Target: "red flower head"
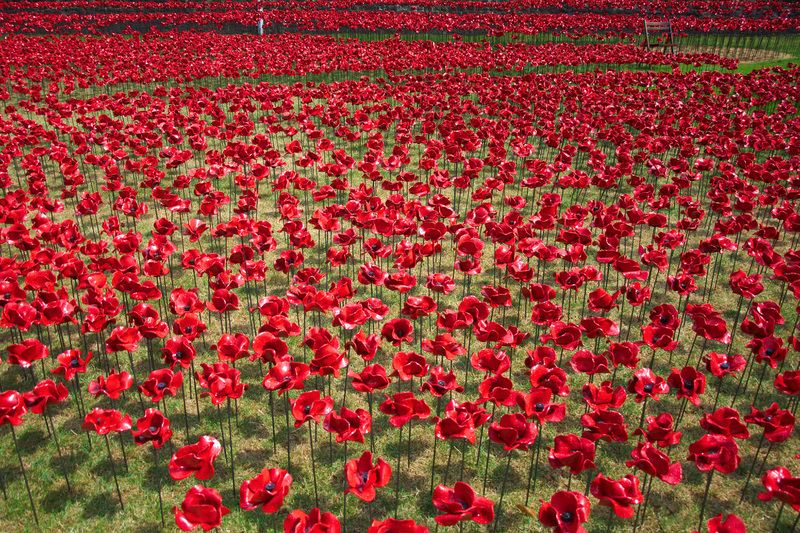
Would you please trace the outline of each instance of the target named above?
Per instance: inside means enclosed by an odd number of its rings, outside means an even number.
[[[661,349],[665,351],[672,351],[678,346],[679,342],[674,339],[675,330],[665,327],[651,324],[642,327],[643,337],[643,343],[650,347],[652,350]]]
[[[517,403],[517,397],[519,392],[513,390],[513,382],[508,378],[499,374],[486,377],[480,384],[478,389],[480,397],[477,403],[483,403],[488,401],[492,401],[496,404],[511,406]]]
[[[222,517],[230,513],[230,509],[222,505],[222,499],[218,491],[212,488],[206,488],[200,485],[196,485],[187,492],[179,510],[177,506],[172,509],[175,516],[176,523],[182,531],[191,531],[201,526],[204,531],[209,531],[220,526]]]
[[[98,376],[97,381],[92,381],[89,385],[88,392],[97,398],[101,394],[113,399],[118,399],[122,392],[131,388],[133,381],[132,377],[126,372],[116,373],[116,369],[112,369],[108,377]]]
[[[652,325],[667,328],[675,331],[681,323],[681,319],[676,308],[670,304],[662,304],[652,308],[648,315]]]
[[[6,349],[9,355],[7,362],[10,364],[15,364],[19,365],[23,368],[30,368],[33,362],[38,360],[47,358],[49,355],[49,350],[37,339],[31,338],[25,340],[21,343],[8,345]]]
[[[594,442],[598,440],[621,442],[627,441],[628,437],[627,429],[627,424],[624,424],[624,416],[619,412],[608,410],[597,410],[583,415],[580,419],[581,424],[586,428],[581,436]]]
[[[730,514],[724,521],[722,520],[723,514],[721,513],[716,517],[710,519],[707,524],[708,528],[708,533],[746,533],[746,528],[743,522],[734,514]],[[697,533],[701,532],[693,532]]]
[[[421,525],[417,525],[414,520],[410,519],[404,520],[389,518],[382,522],[373,519],[371,526],[367,531],[367,533],[429,533],[429,529],[426,527]]]
[[[649,442],[639,443],[631,453],[633,460],[625,462],[627,467],[634,467],[671,485],[677,485],[682,480],[682,470],[680,462],[670,464],[670,459],[667,455],[656,448]]]
[[[197,289],[186,290],[181,287],[170,292],[170,299],[169,308],[172,314],[182,316],[188,313],[200,313],[207,308],[199,298]]]
[[[56,356],[59,366],[52,370],[51,373],[63,376],[66,381],[71,381],[77,373],[85,373],[87,363],[92,359],[93,355],[90,351],[85,359],[83,359],[81,350],[68,350]]]
[[[640,357],[640,351],[639,346],[631,342],[613,343],[609,343],[609,349],[602,354],[612,363],[615,368],[620,365],[633,369],[637,368]]]
[[[392,381],[386,376],[386,371],[381,364],[367,365],[360,374],[350,370],[348,372],[348,377],[352,378],[352,385],[354,389],[360,392],[370,393],[387,387]]]
[[[795,396],[800,395],[800,371],[787,371],[782,374],[777,374],[774,384],[774,387],[779,391],[790,396]]]
[[[661,447],[673,446],[679,443],[682,434],[673,430],[673,416],[669,413],[663,413],[657,416],[648,416],[646,419],[648,425],[646,431],[639,427],[634,433],[634,435],[643,435],[649,443],[655,443]]]
[[[705,375],[699,372],[694,367],[688,366],[679,371],[675,368],[672,368],[672,372],[667,379],[667,383],[671,389],[676,390],[678,398],[687,398],[694,406],[699,406],[701,401],[699,395],[703,394],[705,390]]]
[[[296,510],[287,516],[284,522],[284,533],[341,533],[341,525],[337,518],[332,514],[327,512],[323,513],[318,508],[314,508],[309,515],[300,510]]]
[[[422,420],[427,419],[431,414],[430,408],[424,400],[416,399],[412,391],[407,391],[394,394],[393,396],[385,395],[386,400],[380,404],[380,411],[390,416],[389,422],[394,427],[401,427],[413,419]]]
[[[525,415],[518,413],[503,415],[499,422],[493,422],[490,426],[488,434],[492,441],[503,445],[506,451],[512,450],[518,448],[522,450],[527,451],[534,441],[538,434],[538,432],[534,424],[527,421]]]
[[[510,360],[507,354],[503,351],[498,351],[488,348],[472,354],[470,360],[472,367],[481,372],[490,372],[494,374],[501,374],[507,371],[510,367]]]
[[[639,478],[631,473],[618,480],[613,480],[600,474],[592,481],[590,490],[592,495],[599,500],[600,505],[613,508],[615,515],[620,518],[629,518],[633,516],[634,512],[633,505],[642,503],[644,499],[639,489]]]
[[[453,390],[457,392],[463,392],[463,387],[457,385],[455,373],[452,371],[446,375],[443,367],[435,367],[431,370],[429,380],[422,384],[419,390],[423,391],[427,390],[436,397],[441,397],[447,392]]]
[[[304,381],[310,374],[310,370],[309,366],[303,363],[293,361],[290,355],[273,366],[263,380],[261,385],[267,390],[278,391],[279,396],[288,390],[299,389],[304,389]]]
[[[384,487],[389,483],[391,476],[391,468],[383,459],[379,458],[373,466],[373,457],[371,452],[365,451],[359,459],[353,459],[348,462],[345,468],[345,476],[349,487],[345,493],[352,493],[360,499],[367,502],[373,501],[376,495],[375,487]]]
[[[407,316],[412,320],[416,320],[422,317],[424,317],[436,311],[437,305],[431,297],[427,296],[417,297],[419,296],[409,296],[403,306],[401,313],[403,316]]]
[[[127,415],[123,416],[121,412],[113,409],[104,409],[95,408],[85,416],[85,421],[81,426],[84,431],[95,431],[100,435],[105,435],[112,431],[118,432],[130,430],[132,426],[131,416]]]
[[[381,328],[381,336],[386,340],[395,346],[399,346],[403,342],[413,342],[413,338],[412,334],[414,329],[409,320],[407,319],[391,319]]]
[[[604,355],[597,355],[589,350],[577,350],[570,361],[570,365],[576,373],[584,373],[588,375],[593,375],[599,373],[610,373],[608,366],[608,361]]]
[[[773,403],[770,407],[764,410],[760,411],[751,406],[752,414],[744,416],[744,420],[748,423],[755,423],[764,429],[764,437],[772,443],[784,442],[790,436],[793,431],[796,419],[794,415],[789,411],[779,409],[778,403]]]
[[[467,354],[467,350],[448,333],[438,334],[432,342],[430,339],[423,339],[422,344],[423,350],[431,354],[444,357],[449,360],[454,360],[459,356]]]
[[[618,409],[627,400],[627,394],[622,384],[615,389],[611,385],[611,381],[604,381],[599,388],[592,383],[587,383],[582,390],[583,399],[590,408],[595,410]]]
[[[459,438],[468,440],[470,443],[474,444],[476,436],[475,431],[476,427],[483,424],[490,418],[485,409],[479,408],[474,404],[467,402],[463,404],[458,404],[455,400],[451,400],[446,406],[445,415],[443,419],[434,418],[435,425],[435,433],[436,437],[442,440],[447,440]]]
[[[171,438],[173,432],[170,428],[170,422],[161,412],[155,409],[147,409],[143,417],[137,420],[136,424],[137,430],[132,431],[136,445],[142,445],[148,442],[153,442],[155,448],[160,448],[165,442]]]
[[[783,339],[772,336],[766,336],[768,337],[756,338],[750,341],[747,345],[756,356],[756,362],[762,363],[765,361],[774,369],[778,367],[777,363],[781,362],[785,359],[787,352],[787,348],[783,346]]]
[[[710,352],[702,358],[706,365],[706,369],[717,378],[721,379],[726,375],[730,374],[735,378],[734,372],[738,372],[744,369],[747,363],[743,356],[739,354],[729,355],[714,352]]]
[[[28,410],[25,404],[23,395],[16,391],[11,390],[0,393],[0,426],[9,423],[15,427],[23,423],[22,416],[26,414]]]
[[[742,270],[738,270],[732,273],[731,272],[729,284],[733,293],[739,295],[744,298],[752,299],[764,291],[764,286],[760,283],[762,278],[761,274],[756,274],[752,276],[747,276]]]
[[[657,401],[660,400],[659,395],[669,393],[669,387],[664,379],[655,375],[650,368],[643,368],[636,371],[628,384],[627,389],[629,393],[636,394],[635,401],[640,402],[647,398],[652,398]]]
[[[540,336],[540,342],[545,343],[552,341],[557,346],[559,346],[565,350],[570,351],[575,350],[578,346],[582,346],[581,335],[581,328],[575,324],[571,323],[565,323],[560,321],[556,321],[549,325],[550,334]]]
[[[245,510],[253,510],[259,507],[266,513],[276,513],[283,505],[285,497],[288,493],[293,480],[292,476],[285,470],[274,468],[265,468],[254,478],[243,482],[240,491],[240,507]]]
[[[228,399],[238,399],[250,386],[239,381],[241,372],[228,366],[226,363],[216,363],[212,365],[201,364],[202,374],[198,372],[195,373],[198,382],[201,387],[209,389],[209,391],[201,393],[200,396],[210,396],[212,400],[212,404],[217,405]]]
[[[689,452],[688,461],[694,461],[698,469],[702,471],[708,471],[714,469],[724,474],[730,473],[736,470],[741,459],[738,453],[738,446],[732,437],[726,435],[714,434],[706,434],[701,439],[689,445]]]
[[[128,314],[132,324],[138,328],[139,332],[146,339],[165,338],[169,330],[167,325],[160,317],[158,311],[150,305],[141,303],[135,306]]]
[[[555,366],[551,362],[549,367],[543,364],[533,366],[530,373],[529,380],[532,388],[545,387],[549,389],[555,394],[559,396],[565,397],[569,395],[569,387],[567,383],[567,377],[564,370]]]
[[[190,341],[184,337],[171,337],[165,344],[161,351],[161,355],[164,359],[165,363],[169,365],[170,369],[174,370],[176,364],[180,364],[181,368],[189,368],[196,355],[196,350]]]
[[[174,320],[172,330],[174,334],[182,336],[191,341],[195,339],[200,335],[207,331],[207,325],[200,319],[199,315],[192,313],[187,313]]]
[[[800,478],[792,477],[790,471],[784,467],[778,467],[768,471],[761,480],[768,492],[758,494],[758,498],[763,501],[771,501],[773,497],[777,498],[784,503],[791,505],[795,511],[800,512]]]
[[[136,327],[129,328],[121,326],[113,329],[105,344],[106,353],[111,353],[121,351],[133,352],[137,350],[141,339],[142,335]]]
[[[578,492],[559,491],[553,495],[550,502],[540,501],[542,505],[539,514],[539,519],[544,526],[555,528],[552,533],[586,533],[586,530],[580,525],[589,519],[591,505],[587,497]]]
[[[175,452],[172,456],[169,463],[169,468],[170,476],[175,480],[182,480],[194,474],[197,480],[207,480],[213,477],[215,472],[213,464],[222,451],[221,443],[211,436],[201,436],[196,444],[188,445],[181,448]]]
[[[414,352],[398,352],[393,359],[392,366],[394,371],[389,375],[393,377],[399,377],[401,381],[408,381],[416,377],[423,377],[428,374],[430,367],[425,357]]]
[[[68,392],[66,386],[62,383],[57,385],[51,380],[43,380],[33,387],[32,391],[24,394],[23,396],[26,407],[32,412],[38,414],[43,414],[47,406],[59,403],[68,397]]]
[[[295,427],[299,427],[305,422],[312,419],[319,424],[323,417],[328,415],[333,409],[333,399],[329,396],[322,398],[319,390],[312,390],[300,394],[296,400],[290,400],[291,406],[291,412],[295,419]]]
[[[250,357],[248,350],[250,342],[249,338],[242,333],[237,333],[233,335],[224,332],[217,344],[211,346],[211,350],[216,350],[220,362],[229,362],[233,363],[237,360],[246,357]]]
[[[323,428],[330,433],[336,433],[336,442],[352,441],[362,443],[364,442],[364,435],[371,431],[371,419],[369,413],[361,408],[353,411],[343,406],[340,416],[335,410],[329,413],[325,418],[323,422]]]
[[[453,279],[445,274],[436,273],[428,275],[425,287],[434,292],[446,295],[450,294],[455,288],[455,283]]]
[[[620,294],[619,289],[614,294],[610,294],[602,288],[599,288],[589,293],[588,305],[588,309],[593,312],[601,312],[606,313],[619,306],[616,302]]]
[[[519,393],[516,398],[518,406],[524,410],[525,416],[529,419],[536,419],[541,424],[546,421],[554,423],[562,421],[565,417],[566,413],[566,405],[551,403],[553,392],[547,388],[541,387],[532,389],[529,394]]]
[[[287,356],[288,352],[288,345],[282,339],[270,332],[262,332],[255,337],[252,344],[253,352],[250,356],[251,362],[257,359],[261,359],[264,364],[276,364]],[[337,340],[337,348],[338,346],[338,338]]]
[[[381,338],[376,334],[367,335],[363,330],[359,330],[359,332],[349,341],[345,343],[345,349],[354,349],[359,356],[365,361],[372,361],[381,345]]]
[[[480,524],[490,524],[494,519],[494,504],[488,498],[476,496],[471,486],[459,480],[452,489],[439,484],[434,490],[433,497],[433,503],[436,508],[446,513],[435,517],[437,524],[444,526],[451,526],[463,520],[471,520]]]
[[[596,468],[594,461],[596,450],[595,444],[591,440],[579,437],[573,434],[555,436],[554,446],[550,448],[549,457],[548,457],[551,467],[558,468],[565,466],[569,468],[573,475],[577,475],[585,470]]]
[[[739,412],[729,407],[721,407],[712,414],[705,413],[701,420],[700,426],[715,435],[721,435],[741,439],[747,439],[750,435],[748,430],[745,425],[741,422]]]

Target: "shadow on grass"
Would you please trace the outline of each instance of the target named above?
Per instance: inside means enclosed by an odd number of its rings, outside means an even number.
[[[105,517],[109,517],[115,515],[121,511],[120,505],[113,488],[94,496],[84,504],[83,518],[87,519]]]
[[[62,482],[61,484],[57,484],[55,489],[47,493],[40,501],[40,505],[41,509],[49,513],[60,513],[64,511],[69,503],[84,501],[87,496],[83,489],[73,487],[73,493],[67,492],[66,485]]]

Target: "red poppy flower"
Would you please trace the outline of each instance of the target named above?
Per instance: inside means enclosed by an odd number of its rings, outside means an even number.
[[[538,434],[538,432],[534,424],[526,420],[526,416],[520,413],[502,415],[500,422],[494,422],[490,425],[488,435],[492,441],[503,445],[506,451],[512,450],[518,448],[522,450],[527,451],[534,441]]]
[[[373,520],[371,525],[367,531],[367,533],[429,533],[429,529],[424,526],[416,524],[412,519],[401,520],[390,518],[381,522],[377,520]]]
[[[545,422],[560,422],[565,418],[566,412],[566,405],[551,403],[553,392],[547,388],[541,387],[531,389],[530,394],[519,393],[516,398],[518,406],[524,410],[525,416],[529,419],[536,419],[541,424]]]
[[[336,433],[336,442],[352,441],[362,443],[364,442],[364,435],[370,433],[371,429],[371,419],[369,413],[361,408],[353,411],[343,406],[339,415],[335,410],[328,413],[323,422],[323,428],[330,433]]]
[[[367,502],[373,501],[376,495],[375,487],[385,487],[389,482],[391,478],[391,467],[382,459],[377,457],[377,461],[373,466],[373,457],[371,452],[365,451],[359,459],[353,459],[348,462],[345,468],[345,476],[349,487],[345,493],[352,493],[360,499]]]
[[[142,336],[138,329],[134,327],[129,328],[121,326],[113,329],[105,344],[106,353],[111,353],[119,351],[124,351],[133,352],[137,350]]]
[[[601,337],[618,336],[620,332],[619,325],[611,319],[604,317],[583,317],[580,322],[580,329],[591,339]]]
[[[165,442],[171,438],[173,432],[170,428],[170,422],[159,410],[153,409],[147,409],[144,414],[136,423],[137,430],[132,431],[136,445],[142,445],[148,442],[153,442],[155,448],[160,448]]]
[[[777,368],[779,362],[781,362],[785,359],[787,352],[787,348],[783,346],[783,339],[775,337],[771,335],[766,337],[753,339],[747,345],[756,356],[756,362],[760,363],[767,362],[773,369]]]
[[[200,526],[206,532],[220,526],[222,517],[230,513],[230,509],[222,505],[222,499],[218,491],[212,488],[206,488],[201,485],[196,485],[187,492],[179,510],[177,506],[172,509],[175,516],[176,523],[182,531],[191,531]]]
[[[657,416],[649,416],[645,419],[648,425],[646,431],[642,428],[638,428],[633,435],[643,435],[651,443],[655,443],[662,448],[675,445],[679,443],[682,434],[673,430],[673,416],[669,413],[662,413]]]
[[[619,306],[616,302],[620,294],[619,289],[614,294],[610,294],[602,288],[599,288],[589,293],[588,305],[588,309],[593,312],[601,312],[606,313]]]
[[[354,349],[359,356],[365,361],[372,361],[381,345],[381,338],[376,334],[367,335],[363,330],[359,330],[359,332],[349,341],[345,343],[345,348],[350,349]]]
[[[285,470],[277,468],[265,468],[254,478],[243,482],[240,489],[240,507],[245,510],[253,510],[259,507],[266,513],[274,513],[280,510],[288,493],[293,480],[292,476]]]
[[[708,471],[713,468],[721,473],[726,474],[735,471],[742,458],[738,455],[739,447],[731,436],[716,434],[706,434],[701,439],[689,445],[689,452],[688,461],[694,461],[698,469],[702,471]]]
[[[206,331],[207,331],[207,325],[200,319],[199,315],[192,313],[187,313],[174,320],[172,330],[177,335],[182,336],[191,342]]]
[[[269,369],[268,373],[262,381],[262,386],[267,390],[278,391],[279,396],[288,390],[299,389],[304,389],[304,381],[310,374],[310,370],[309,366],[303,363],[293,361],[291,356],[287,356]]]
[[[471,520],[480,524],[488,524],[494,520],[494,504],[488,498],[476,496],[471,486],[459,480],[452,489],[439,484],[433,491],[433,505],[446,514],[435,516],[436,523],[443,526],[450,526],[465,520]]]
[[[291,409],[292,414],[295,419],[295,427],[299,427],[308,420],[313,420],[319,424],[323,416],[327,416],[333,409],[333,399],[329,396],[322,398],[319,390],[312,390],[300,394],[297,399],[290,399]]]
[[[571,351],[582,345],[581,336],[581,330],[576,324],[570,323],[565,323],[560,321],[556,321],[549,325],[550,334],[540,336],[540,342],[545,343],[552,341],[557,346],[559,346],[565,350]]]
[[[659,395],[669,393],[669,387],[664,379],[655,375],[650,368],[642,368],[634,372],[631,379],[628,383],[627,389],[629,393],[636,394],[635,401],[640,402],[647,398],[652,398],[658,402],[660,399]]]
[[[627,424],[624,424],[624,416],[619,412],[608,410],[598,410],[582,415],[580,419],[581,424],[586,428],[582,433],[582,437],[592,441],[603,440],[609,442],[624,442],[628,440]]]
[[[454,360],[458,357],[467,353],[466,349],[448,333],[438,334],[432,342],[430,339],[423,339],[422,344],[423,350],[437,356],[441,356],[449,360]]]
[[[214,476],[214,467],[213,463],[222,452],[222,447],[219,441],[210,436],[201,436],[196,444],[188,445],[181,448],[174,453],[171,458],[169,463],[169,467],[170,476],[175,480],[182,480],[194,474],[197,480],[207,480]]]
[[[427,390],[436,397],[441,397],[447,392],[452,390],[458,392],[463,392],[463,387],[457,384],[455,373],[452,371],[446,375],[443,367],[435,367],[431,370],[429,378],[419,389],[421,392]]]
[[[713,434],[726,436],[741,439],[747,439],[750,435],[748,430],[745,425],[741,422],[739,412],[729,407],[721,407],[711,414],[705,413],[700,422],[700,426]]]
[[[475,430],[477,426],[482,425],[491,416],[486,413],[485,409],[477,408],[475,404],[467,402],[463,404],[458,404],[455,400],[451,400],[446,406],[444,419],[434,418],[435,424],[435,433],[436,437],[442,440],[447,440],[460,438],[468,441],[473,445],[476,438]]]
[[[339,520],[332,514],[327,512],[323,513],[318,508],[314,508],[309,515],[300,510],[296,510],[289,514],[284,522],[284,533],[341,533],[341,526]]]
[[[614,510],[615,515],[620,518],[629,518],[633,516],[634,512],[633,505],[639,504],[643,502],[644,498],[639,489],[639,480],[637,476],[629,474],[618,480],[611,479],[600,474],[592,481],[590,490],[592,495],[599,500],[599,505],[610,507]]]
[[[157,310],[148,304],[140,303],[135,306],[128,314],[132,324],[136,326],[143,337],[148,339],[161,338],[165,338],[169,330],[167,324],[160,317]]]
[[[259,359],[266,364],[276,364],[287,356],[288,352],[288,345],[282,339],[270,332],[264,332],[258,334],[253,340],[252,348],[253,352],[250,356],[251,361],[255,361],[255,359]]]
[[[487,348],[472,354],[470,361],[472,367],[481,372],[490,372],[494,374],[502,374],[510,368],[510,360],[507,354],[503,351],[498,351]]]
[[[681,319],[676,308],[670,304],[662,304],[651,309],[648,316],[652,324],[653,325],[676,330],[681,323]]]
[[[403,342],[413,342],[412,332],[415,330],[408,319],[391,319],[381,328],[381,336],[386,340],[395,346],[399,346]]]
[[[408,391],[395,394],[391,396],[385,394],[386,400],[380,404],[380,411],[390,416],[389,422],[394,427],[401,427],[413,419],[422,420],[427,419],[431,414],[430,408],[424,400],[416,399],[412,391]]]
[[[444,274],[438,273],[428,275],[425,287],[434,292],[446,295],[450,294],[451,292],[455,290],[455,283],[452,278]]]
[[[58,355],[57,359],[59,366],[52,370],[51,373],[63,376],[66,381],[71,381],[77,373],[85,373],[87,364],[93,357],[92,352],[88,352],[86,359],[82,359],[82,350],[68,350]]]
[[[743,356],[739,354],[728,355],[715,352],[710,352],[702,358],[706,365],[706,369],[717,378],[721,379],[726,375],[731,374],[735,378],[734,372],[738,372],[744,369],[747,363]]]
[[[567,435],[559,435],[555,437],[553,447],[549,447],[550,452],[548,457],[551,467],[558,468],[565,466],[569,468],[573,475],[577,475],[585,470],[596,468],[594,461],[596,450],[595,444],[591,440],[571,434]]]
[[[643,337],[643,342],[653,350],[660,349],[667,351],[672,351],[678,346],[679,342],[674,340],[675,330],[665,327],[651,324],[642,327]]]
[[[392,366],[394,371],[389,375],[393,377],[399,377],[401,381],[408,381],[416,377],[423,377],[427,375],[430,369],[430,366],[424,356],[413,352],[398,352],[393,359]]]
[[[752,276],[747,276],[742,270],[738,270],[732,273],[731,272],[729,284],[733,293],[748,299],[752,299],[764,291],[764,286],[760,283],[762,278],[761,274],[756,274]]]
[[[787,372],[777,374],[774,383],[774,387],[779,391],[790,396],[795,396],[800,395],[800,371],[785,371]]]
[[[8,345],[6,349],[9,355],[7,362],[10,364],[15,364],[19,365],[23,368],[30,368],[33,362],[49,357],[49,350],[37,338],[24,339],[22,343]]]
[[[569,387],[567,383],[567,379],[566,372],[551,362],[549,365],[541,364],[533,366],[530,373],[529,380],[532,388],[545,387],[549,389],[555,394],[559,396],[565,397],[569,395]]]
[[[182,286],[174,290],[170,293],[170,299],[169,308],[171,313],[180,316],[190,313],[201,313],[206,307],[199,298],[197,289],[184,290]]]
[[[670,464],[670,459],[667,455],[656,448],[649,442],[639,443],[631,453],[633,460],[625,462],[627,467],[634,467],[669,484],[674,485],[679,484],[682,478],[682,470],[680,462]]]
[[[774,443],[782,442],[788,439],[793,431],[796,419],[794,415],[787,410],[781,410],[777,403],[773,403],[769,408],[760,411],[751,406],[752,414],[744,416],[744,420],[748,423],[755,423],[764,429],[764,436],[769,442]]]
[[[615,343],[611,342],[607,351],[602,354],[610,360],[615,368],[620,365],[633,369],[637,368],[640,357],[640,351],[639,346],[631,342]]]
[[[707,524],[708,528],[708,533],[746,533],[746,529],[744,523],[734,514],[730,514],[724,521],[722,520],[723,514],[721,513],[716,517],[710,519]]]
[[[699,406],[701,401],[699,396],[705,392],[705,375],[697,371],[694,367],[689,366],[679,370],[672,368],[672,372],[667,379],[667,383],[671,389],[676,390],[678,398],[687,398],[694,406]]]
[[[23,395],[16,391],[9,390],[4,392],[0,393],[0,426],[9,423],[14,426],[20,425],[23,421],[22,416],[26,414],[28,410],[25,404]]]
[[[85,431],[95,431],[100,435],[105,435],[112,431],[118,432],[130,430],[132,426],[131,416],[127,415],[123,416],[121,412],[113,409],[105,409],[94,408],[92,411],[86,414],[84,422],[81,427]]]
[[[555,528],[552,533],[586,533],[586,530],[580,525],[589,519],[591,505],[587,497],[578,492],[559,491],[553,495],[550,502],[541,501],[542,506],[539,512],[539,519],[544,526]]]
[[[90,383],[88,389],[89,393],[96,397],[102,394],[112,399],[118,399],[122,392],[131,388],[133,381],[132,377],[126,372],[116,373],[116,369],[112,369],[108,377],[98,376],[97,380]]]
[[[762,501],[771,501],[773,497],[777,498],[784,503],[789,504],[795,511],[800,512],[800,478],[793,477],[788,469],[784,467],[777,467],[768,471],[761,481],[768,492],[758,494],[758,498]]]
[[[570,365],[576,373],[584,373],[588,375],[593,375],[599,373],[610,373],[608,366],[608,361],[604,355],[597,355],[589,350],[577,350],[570,361]]]
[[[152,402],[157,402],[161,401],[166,393],[170,393],[172,396],[176,396],[178,390],[181,386],[183,382],[183,374],[180,372],[175,373],[169,369],[157,369],[150,373],[147,379],[138,388],[140,393],[150,398]]]
[[[624,387],[620,385],[615,390],[611,385],[611,381],[604,381],[599,388],[592,383],[587,383],[582,390],[582,396],[587,405],[593,410],[618,409],[627,400],[627,394]]]
[[[24,401],[27,408],[32,412],[38,414],[43,414],[47,406],[59,403],[68,397],[68,392],[66,386],[62,383],[57,385],[51,380],[42,380],[34,386],[33,390],[23,395]]]
[[[233,335],[227,333],[223,333],[218,342],[209,349],[216,350],[220,362],[229,362],[233,363],[239,359],[250,356],[248,349],[250,342],[249,338],[242,333],[237,333]]]
[[[201,393],[200,396],[211,396],[212,404],[217,405],[228,399],[238,399],[250,386],[239,381],[241,372],[228,366],[226,363],[216,363],[209,365],[201,363],[202,373],[194,372],[198,382],[201,387],[209,389],[209,391]]]

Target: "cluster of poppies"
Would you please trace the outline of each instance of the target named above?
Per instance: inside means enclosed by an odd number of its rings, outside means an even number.
[[[14,428],[39,413],[55,446],[64,483],[70,489],[69,451],[103,438],[121,509],[124,503],[109,436],[117,440],[127,471],[129,431],[135,445],[152,444],[155,469],[174,480],[218,481],[214,462],[222,455],[240,509],[282,514],[301,474],[316,507],[285,512],[285,532],[346,530],[348,494],[367,503],[370,532],[425,531],[424,513],[398,520],[402,472],[414,463],[430,468],[429,501],[438,526],[512,523],[521,513],[502,506],[506,498],[556,532],[580,533],[593,516],[590,498],[637,529],[647,518],[651,492],[687,486],[686,465],[706,474],[697,525],[700,531],[745,531],[729,502],[713,503],[722,514],[705,520],[713,475],[742,476],[742,502],[753,477],[765,487],[749,504],[775,499],[800,512],[800,493],[788,450],[800,396],[798,309],[800,294],[800,134],[794,102],[800,99],[800,68],[764,70],[746,77],[723,72],[596,72],[514,76],[446,72],[443,57],[472,57],[457,68],[483,68],[495,53],[493,71],[505,70],[531,47],[389,42],[344,44],[331,39],[287,39],[302,64],[304,45],[318,55],[292,72],[313,72],[335,55],[355,65],[361,55],[383,48],[384,76],[331,83],[183,85],[185,80],[258,71],[253,51],[281,43],[260,41],[230,63],[178,62],[177,44],[205,42],[193,33],[172,43],[137,40],[100,39],[81,44],[85,57],[66,55],[62,39],[9,38],[3,51],[28,65],[4,74],[0,120],[0,302],[4,344],[0,425],[10,425],[34,519],[39,518]],[[231,511],[216,488],[195,485],[169,507],[182,530],[217,528]],[[250,415],[262,409],[257,424],[269,464],[243,461],[240,410]],[[120,67],[99,73],[89,50],[118,50]],[[215,57],[244,39],[209,36],[202,57]],[[65,413],[78,413],[87,442],[65,435]],[[373,520],[371,501],[393,498],[396,515]],[[319,493],[341,495],[342,508],[321,509]],[[144,84],[162,57],[162,82]],[[310,453],[293,454],[302,427]],[[316,479],[319,460],[334,472],[333,479]],[[436,57],[421,67],[401,55],[425,55]],[[138,62],[157,46],[163,49],[147,66]],[[327,450],[320,446],[318,428],[330,434]],[[279,439],[275,417],[284,416],[285,431]],[[528,507],[530,496],[544,496],[538,509]],[[437,74],[396,74],[431,67]],[[164,445],[170,449],[169,462],[158,459]]]
[[[798,29],[796,4],[789,2],[722,2],[710,4],[699,2],[640,2],[621,14],[619,5],[611,3],[588,6],[576,2],[548,8],[540,3],[521,5],[515,2],[498,9],[505,2],[448,2],[449,6],[434,2],[416,5],[412,2],[403,2],[392,9],[372,10],[363,5],[350,3],[315,2],[298,5],[292,2],[236,3],[219,10],[215,5],[173,8],[157,3],[155,8],[144,10],[132,3],[116,2],[111,6],[116,12],[99,9],[103,2],[92,2],[88,10],[78,3],[64,2],[37,2],[26,9],[15,2],[10,4],[0,23],[3,32],[71,32],[94,33],[99,28],[145,23],[164,30],[177,25],[196,25],[215,29],[228,22],[254,28],[259,20],[266,20],[278,30],[335,32],[340,31],[404,31],[422,33],[442,31],[461,33],[479,31],[498,37],[509,33],[521,35],[562,34],[576,39],[583,36],[628,38],[644,33],[642,13],[657,18],[670,18],[678,31],[790,32]],[[51,4],[56,12],[40,12],[45,4]]]

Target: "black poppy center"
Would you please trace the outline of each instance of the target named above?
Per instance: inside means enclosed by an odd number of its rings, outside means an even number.
[[[166,383],[158,383],[157,387],[158,387],[159,390],[162,390],[166,388]]]
[[[185,329],[185,330],[187,333],[191,333],[192,332],[192,328],[191,326],[187,326]]]
[[[654,385],[652,384],[648,384],[644,386],[644,391],[648,393],[652,392]]]
[[[773,419],[772,418],[771,416],[767,416],[763,419],[767,422],[769,422]]]
[[[694,388],[694,384],[693,382],[688,380],[684,380],[683,384],[684,388],[688,390],[692,390]]]
[[[308,405],[306,406],[305,406],[303,410],[304,414],[309,414],[312,406]]]
[[[149,432],[154,433],[156,433],[158,431],[158,427],[154,426],[150,426],[149,428]]]
[[[270,491],[274,490],[275,486],[275,484],[274,483],[270,483],[265,486],[265,490]]]
[[[182,351],[180,350],[178,351],[177,351],[175,355],[176,359],[180,359],[183,358],[184,355]]]
[[[439,380],[438,383],[438,385],[442,387],[446,385],[445,381],[441,380]]]
[[[659,321],[662,325],[666,325],[669,321],[669,319],[666,315],[662,315],[659,320]]]
[[[766,355],[768,356],[772,356],[774,354],[775,350],[774,348],[768,348],[766,351]]]
[[[572,521],[574,518],[573,514],[569,512],[565,512],[561,514],[561,520],[568,523]]]
[[[80,363],[79,362],[77,359],[73,359],[70,364],[72,368],[78,367]]]
[[[544,405],[542,402],[538,402],[537,404],[536,402],[535,409],[538,413],[539,412],[543,411],[544,407]]]
[[[192,307],[188,304],[187,304],[183,306],[183,310],[185,311],[189,311],[191,308]]]
[[[720,364],[720,368],[724,370],[728,370],[730,367],[730,366],[727,362],[725,363]]]

